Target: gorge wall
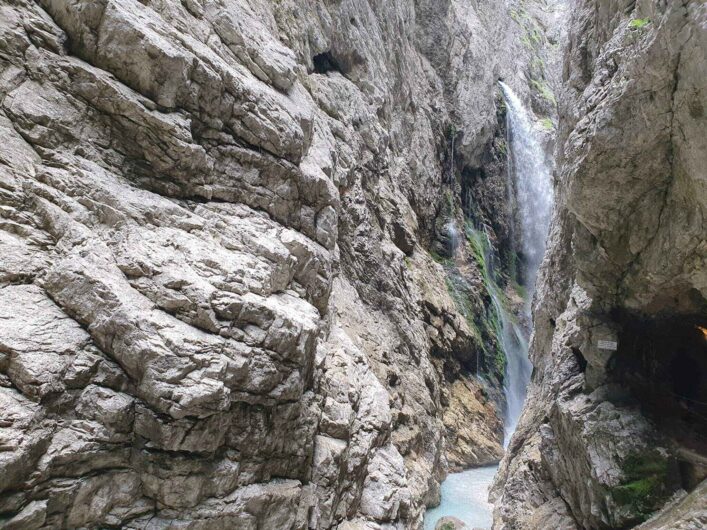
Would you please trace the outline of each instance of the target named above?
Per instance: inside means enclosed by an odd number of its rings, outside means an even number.
[[[706,241],[707,187],[706,104],[707,4],[697,1],[646,1],[576,0],[573,4],[559,100],[560,125],[556,151],[556,207],[545,261],[541,269],[534,311],[535,332],[530,355],[535,368],[526,408],[494,486],[495,528],[631,528],[672,499],[667,510],[641,528],[660,529],[704,528],[707,523],[707,494],[703,480],[707,474],[707,396],[707,294]]]
[[[509,304],[523,304],[514,282],[518,261],[508,181],[504,107],[497,81],[504,80],[534,112],[549,152],[555,151],[557,205],[534,308],[533,375],[529,401],[495,485],[497,528],[623,528],[640,522],[681,488],[690,491],[645,528],[691,528],[704,504],[704,409],[707,368],[699,357],[707,294],[705,228],[705,4],[693,1],[557,0],[482,2],[471,0],[0,0],[0,451],[0,527],[5,528],[272,528],[419,529],[425,506],[439,501],[439,484],[448,471],[498,461],[502,456],[503,362],[485,276],[491,251]],[[675,387],[689,373],[698,393]],[[597,340],[618,342],[618,352],[597,349]],[[650,494],[637,497],[636,483]]]
[[[503,141],[497,80],[528,70],[539,35],[509,20],[519,3],[477,5],[467,0],[415,1],[120,0],[5,0],[0,3],[0,256],[0,517],[3,528],[416,528],[426,504],[436,502],[446,469],[496,461],[501,457],[502,364],[495,356],[493,329],[483,323],[490,301],[464,236],[458,250],[450,246],[450,221],[463,231],[462,194],[474,197],[477,218],[495,228],[494,238],[509,247]],[[464,300],[452,297],[449,261],[456,252],[464,274]]]

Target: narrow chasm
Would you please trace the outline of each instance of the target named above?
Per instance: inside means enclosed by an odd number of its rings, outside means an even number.
[[[4,530],[124,529],[246,530],[701,530],[707,527],[707,7],[705,0],[274,0],[0,0],[0,527]]]
[[[497,389],[494,400],[503,420],[503,431],[497,435],[504,448],[509,444],[519,420],[532,370],[528,357],[528,349],[531,332],[531,303],[536,275],[544,252],[552,205],[551,171],[545,146],[553,137],[532,110],[526,107],[510,86],[499,82],[496,100],[496,131],[481,157],[479,167],[458,167],[453,163],[455,135],[453,127],[450,139],[450,176],[448,182],[449,204],[437,222],[440,260],[447,275],[448,288],[463,315],[469,320],[479,343],[469,364],[461,363],[461,368],[468,368],[472,377],[486,387]],[[442,484],[440,504],[426,513],[424,526],[429,529],[458,522],[476,527],[491,528],[492,509],[486,498],[502,453],[498,452],[498,460],[470,462],[476,467],[450,475]],[[481,306],[474,307],[471,296],[481,288]],[[456,202],[451,198],[451,189],[460,196]],[[451,440],[456,433],[448,427]],[[485,463],[494,465],[478,467]]]

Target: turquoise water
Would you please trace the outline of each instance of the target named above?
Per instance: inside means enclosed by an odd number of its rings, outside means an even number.
[[[518,213],[512,227],[520,230],[520,240],[524,258],[522,282],[528,293],[524,310],[526,319],[530,320],[530,307],[537,271],[544,254],[553,201],[551,169],[545,162],[545,154],[538,137],[535,122],[511,88],[501,83],[508,110],[507,125],[510,150],[508,178],[509,188],[514,190],[514,200]],[[504,391],[506,399],[505,422],[505,444],[509,441],[520,417],[532,369],[528,356],[527,335],[505,307],[503,293],[496,283],[493,268],[494,257],[486,227],[470,228],[467,232],[484,252],[488,269],[484,275],[486,289],[491,296],[500,322],[499,338],[507,360],[504,381]],[[441,484],[441,503],[439,507],[426,511],[424,523],[425,530],[433,530],[436,523],[442,516],[455,516],[472,528],[490,529],[492,524],[492,507],[488,502],[488,491],[498,466],[491,466],[452,474]],[[456,230],[451,224],[448,229],[451,242],[455,242]]]
[[[450,474],[441,486],[441,493],[442,501],[440,506],[427,510],[424,519],[424,530],[434,530],[435,523],[443,516],[454,516],[466,523],[471,528],[477,528],[490,529],[492,524],[492,505],[488,503],[488,492],[498,466],[489,466],[469,470],[458,473]]]

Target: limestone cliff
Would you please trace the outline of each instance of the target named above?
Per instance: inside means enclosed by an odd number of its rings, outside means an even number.
[[[426,503],[434,502],[448,462],[456,468],[500,458],[499,380],[503,374],[473,318],[488,306],[479,270],[463,240],[457,264],[465,271],[464,302],[452,298],[444,253],[449,251],[448,222],[462,219],[462,188],[475,191],[478,210],[503,241],[506,212],[497,81],[528,67],[533,43],[522,44],[523,24],[508,24],[516,2],[480,4],[470,1],[166,0],[0,1],[0,384],[0,517],[4,528],[126,527],[130,528],[416,528]]]
[[[698,528],[705,527],[707,320],[705,133],[707,6],[699,0],[505,0],[497,3],[468,0],[0,0],[0,454],[0,526],[7,528],[294,528],[387,529],[420,528],[424,507],[439,500],[439,483],[448,471],[501,459],[504,361],[488,288],[490,258],[511,303],[522,305],[513,283],[519,256],[507,172],[505,109],[496,81],[503,79],[533,111],[550,153],[554,148],[556,208],[535,302],[530,398],[495,485],[496,528]]]
[[[706,477],[707,328],[707,254],[706,105],[707,4],[699,1],[656,1],[574,0],[559,101],[560,127],[556,153],[556,206],[547,254],[541,271],[534,311],[535,332],[530,353],[535,369],[526,408],[495,485],[496,511],[495,528],[630,528],[647,518],[676,494],[678,498],[644,527],[654,529],[703,528],[707,522],[705,486],[695,487]],[[681,501],[685,490],[693,492]]]

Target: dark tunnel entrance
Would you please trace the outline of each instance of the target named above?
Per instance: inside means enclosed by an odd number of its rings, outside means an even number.
[[[325,74],[333,71],[342,73],[342,69],[336,60],[330,52],[325,52],[315,55],[312,60],[314,67],[314,72],[321,74]]]
[[[619,336],[619,348],[609,364],[609,376],[627,390],[639,402],[643,412],[677,445],[684,487],[691,489],[707,476],[707,317],[700,315],[676,315],[660,318],[653,318],[631,314],[624,314],[619,318],[622,330]]]

